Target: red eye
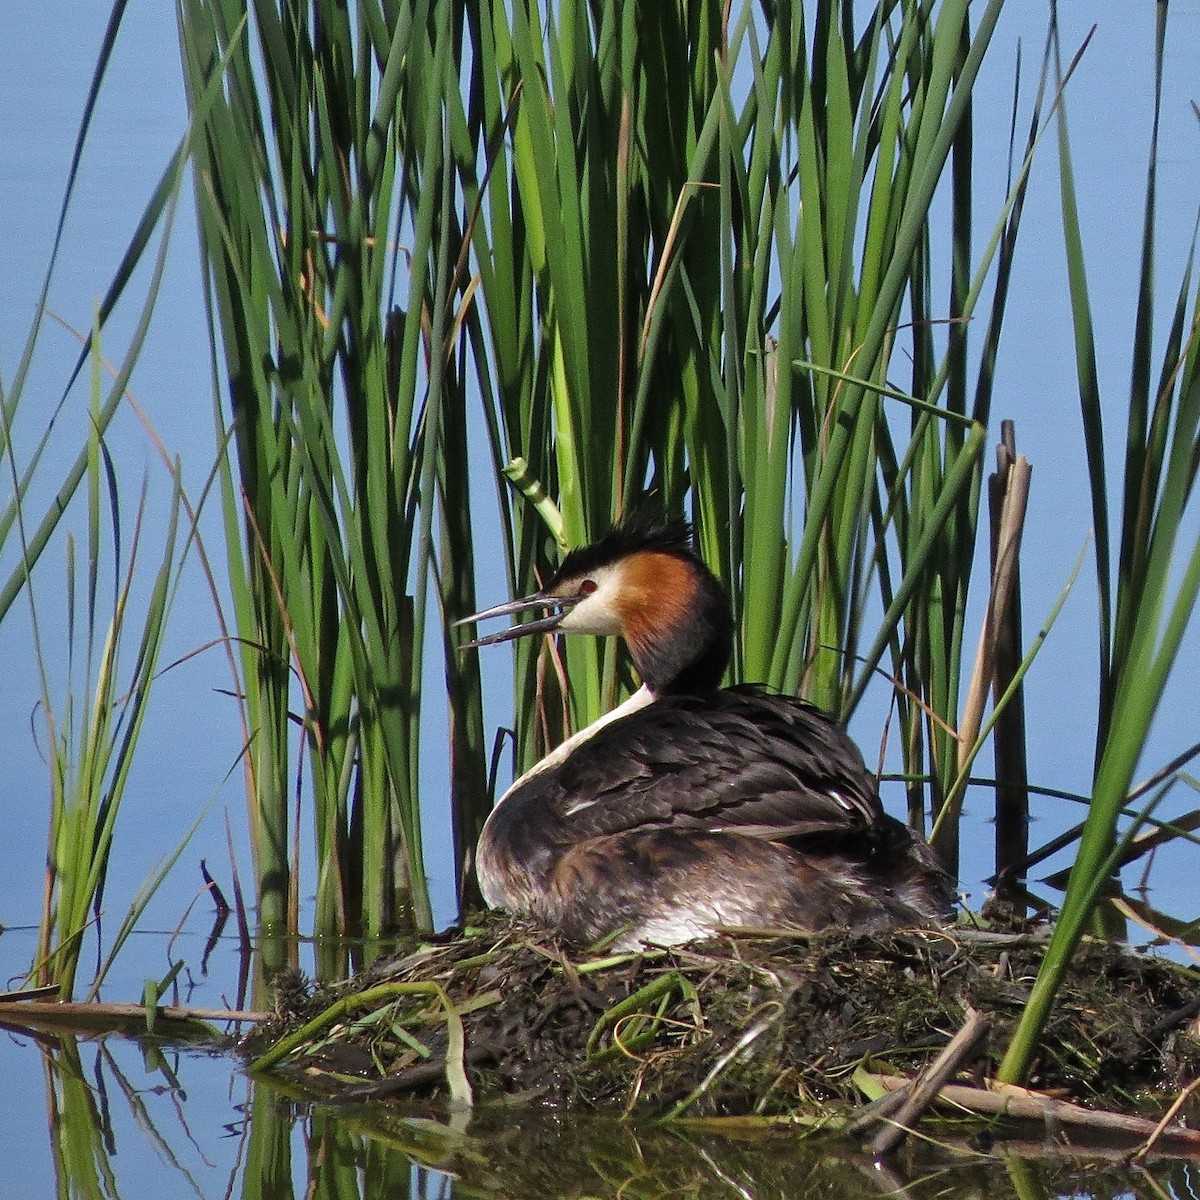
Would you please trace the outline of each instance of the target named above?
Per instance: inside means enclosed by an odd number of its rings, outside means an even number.
[[[586,579],[579,585],[579,594],[582,596],[589,596],[597,590],[598,585],[592,580]]]

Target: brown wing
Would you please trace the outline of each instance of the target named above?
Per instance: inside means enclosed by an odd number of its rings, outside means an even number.
[[[818,709],[795,698],[771,695],[756,689],[737,688],[701,697],[663,697],[628,717],[604,727],[578,747],[545,784],[553,794],[543,797],[564,817],[574,837],[600,836],[638,827],[673,826],[714,831],[733,831],[778,841],[873,831],[884,819],[873,775],[866,769],[860,752],[841,727]]]

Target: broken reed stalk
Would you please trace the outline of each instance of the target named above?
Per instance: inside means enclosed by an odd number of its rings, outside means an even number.
[[[1171,1127],[1171,1123],[1185,1103],[1200,1085],[1199,1077],[1184,1087],[1147,1138],[1130,1159],[1133,1164],[1142,1164]]]
[[[980,1088],[947,1083],[936,1095],[937,1102],[977,1115],[1041,1122],[1052,1128],[1085,1130],[1097,1135],[1119,1136],[1147,1141],[1153,1138],[1165,1147],[1200,1151],[1200,1131],[1178,1126],[1161,1127],[1161,1122],[1110,1111],[1090,1109],[1016,1086],[994,1084],[991,1088]],[[905,1076],[871,1075],[870,1079],[879,1086],[894,1091],[910,1087],[913,1081]]]
[[[972,1008],[968,1008],[966,1021],[934,1061],[913,1080],[904,1100],[894,1115],[880,1116],[886,1123],[870,1144],[870,1152],[873,1157],[882,1157],[896,1148],[938,1096],[951,1077],[974,1055],[975,1050],[991,1029],[987,1018]]]
[[[1023,456],[1016,456],[1005,476],[1003,498],[993,542],[993,570],[988,606],[978,644],[974,667],[963,706],[957,735],[958,751],[956,781],[947,795],[942,812],[938,816],[931,839],[946,869],[955,877],[958,873],[958,821],[972,761],[978,752],[987,693],[996,681],[997,650],[1012,602],[1018,577],[1017,566],[1028,499],[1031,467]]]
[[[1029,803],[1023,687],[1018,683],[995,725],[993,743],[995,771],[995,862],[997,895],[1018,904],[1025,872],[1023,865],[1028,855]],[[993,705],[998,705],[1017,674],[1022,660],[1022,629],[1020,567],[1018,558],[1013,564],[1012,588],[995,630],[993,673]],[[1001,440],[997,448],[997,470],[989,479],[989,503],[991,519],[992,570],[996,572],[999,560],[1004,506],[1016,473],[1028,490],[1030,468],[1026,460],[1016,454],[1014,424],[1008,420],[1001,422]]]
[[[10,993],[0,1000],[0,1027],[42,1030],[71,1031],[92,1035],[113,1032],[144,1038],[147,1031],[147,1005],[127,1003],[78,1002],[37,999],[23,999],[23,995],[39,996],[50,990],[57,993],[55,989],[32,989],[27,993]],[[154,1021],[162,1023],[162,1032],[173,1038],[215,1038],[221,1036],[210,1022],[257,1023],[269,1019],[273,1014],[264,1011],[163,1005],[152,1007]]]

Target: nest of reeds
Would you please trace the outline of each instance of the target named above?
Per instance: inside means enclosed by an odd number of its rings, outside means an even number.
[[[312,989],[290,980],[277,1020],[260,1029],[246,1048],[260,1066],[280,1066],[316,1093],[360,1100],[419,1095],[484,1101],[507,1098],[587,1110],[659,1116],[812,1115],[861,1100],[856,1070],[912,1076],[945,1046],[970,1009],[986,1015],[991,1032],[969,1070],[989,1077],[1025,1004],[1046,943],[1041,933],[983,934],[973,930],[901,932],[865,938],[834,931],[809,937],[737,934],[692,946],[630,954],[581,953],[542,928],[491,914],[460,930],[418,945],[339,987]],[[1171,1091],[1200,1071],[1200,1044],[1193,1030],[1200,973],[1105,942],[1083,945],[1058,1000],[1029,1084],[1057,1096],[1129,1111],[1152,1094]]]

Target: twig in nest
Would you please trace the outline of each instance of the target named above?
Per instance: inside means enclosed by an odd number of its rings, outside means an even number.
[[[848,1123],[845,1129],[846,1136],[856,1136],[871,1126],[889,1119],[902,1107],[909,1095],[909,1086],[905,1086],[889,1092],[862,1106],[855,1117]]]
[[[950,1084],[941,1088],[937,1100],[974,1114],[1040,1122],[1062,1128],[1068,1127],[1103,1135],[1142,1139],[1154,1137],[1168,1144],[1172,1151],[1200,1152],[1200,1131],[1178,1126],[1160,1126],[1147,1119],[1109,1111],[1088,1109],[1019,1087],[995,1085],[993,1090]],[[872,1075],[873,1081],[888,1089],[905,1089],[911,1086],[912,1080],[901,1076]]]
[[[941,1089],[965,1061],[969,1059],[990,1028],[988,1020],[973,1009],[968,1009],[967,1020],[939,1055],[916,1079],[908,1090],[906,1099],[893,1116],[887,1116],[888,1123],[876,1136],[870,1146],[870,1153],[875,1157],[881,1157],[894,1150],[936,1098]]]

